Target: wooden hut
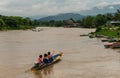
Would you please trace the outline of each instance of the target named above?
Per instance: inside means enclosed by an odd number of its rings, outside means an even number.
[[[71,20],[65,20],[64,23],[64,27],[67,28],[76,27],[80,26],[80,23],[75,23]]]
[[[109,21],[105,24],[108,26],[120,26],[120,21]]]

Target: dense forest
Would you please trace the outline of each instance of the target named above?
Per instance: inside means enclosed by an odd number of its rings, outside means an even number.
[[[0,15],[0,30],[4,30],[13,29],[28,29],[33,28],[33,24],[34,25],[32,20],[29,18],[25,18],[18,16],[6,16]]]
[[[107,21],[120,21],[120,10],[116,10],[118,11],[115,13],[99,14],[95,16],[88,16],[81,21],[81,25],[84,27],[88,27],[87,28],[91,27],[95,27],[95,28],[106,24]]]
[[[54,20],[48,21],[32,20],[31,19],[27,17],[25,18],[18,16],[6,16],[0,15],[0,30],[4,30],[15,29],[29,29],[33,28],[37,26],[51,26],[60,27],[64,25],[64,21],[66,20],[60,21],[56,21]],[[96,27],[100,26],[105,25],[105,23],[108,21],[114,21],[112,20],[117,21],[115,20],[120,21],[120,10],[116,10],[118,11],[115,13],[99,14],[95,16],[87,16],[81,20],[77,20],[77,21],[71,18],[71,20],[75,23],[80,23],[81,27],[88,28],[93,27],[91,28]]]

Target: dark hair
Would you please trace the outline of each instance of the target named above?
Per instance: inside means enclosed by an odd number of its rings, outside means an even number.
[[[47,54],[44,54],[44,57],[47,57]]]
[[[40,58],[42,58],[42,55],[39,55]]]
[[[50,55],[50,52],[48,52],[48,55]]]

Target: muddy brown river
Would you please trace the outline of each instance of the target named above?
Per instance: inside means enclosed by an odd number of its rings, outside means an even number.
[[[30,30],[23,30],[5,31],[1,31],[0,34],[0,78],[120,78],[120,50],[118,49],[105,49],[103,45],[105,44],[100,41],[100,39],[90,39],[87,37],[80,37],[80,34],[85,34],[95,30],[94,29],[90,29],[72,28],[49,28],[45,27],[47,28],[41,28],[44,30],[39,32],[34,32]],[[55,64],[36,72],[29,71],[31,70],[29,69],[33,66],[39,55],[39,54],[43,54],[47,52],[48,51],[53,51],[54,49],[57,54],[60,51],[64,52],[63,53],[62,60],[59,62]]]

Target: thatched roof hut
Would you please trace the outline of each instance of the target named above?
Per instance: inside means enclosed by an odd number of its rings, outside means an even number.
[[[64,23],[64,25],[73,25],[74,24],[72,20],[65,20]]]
[[[81,24],[77,23],[75,23],[71,20],[65,20],[64,23],[64,27],[68,27],[66,28],[71,27],[77,27]]]

